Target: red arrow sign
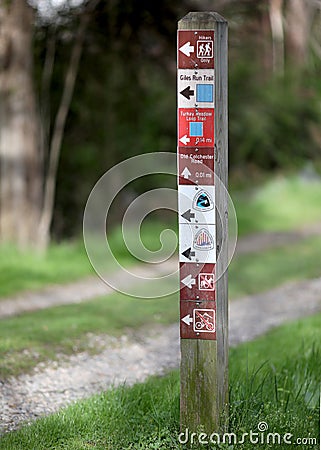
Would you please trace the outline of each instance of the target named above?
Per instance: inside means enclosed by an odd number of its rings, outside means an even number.
[[[180,301],[180,335],[182,339],[191,339],[214,340],[216,339],[216,306],[215,302],[201,301],[197,302],[193,301]]]
[[[210,301],[215,301],[215,264],[210,264],[208,263],[202,264],[187,262],[185,263],[180,263],[180,296],[181,300],[196,300],[198,299]]]
[[[193,108],[179,108],[178,113],[178,130],[179,134],[178,139],[178,146],[181,147],[187,146],[194,147],[214,147],[214,108],[201,108],[197,109]]]

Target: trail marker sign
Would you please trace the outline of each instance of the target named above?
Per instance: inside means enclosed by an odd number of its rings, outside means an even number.
[[[228,401],[227,277],[226,268],[227,254],[227,242],[223,235],[227,229],[227,194],[224,188],[227,184],[227,21],[217,14],[210,12],[197,12],[188,14],[178,22],[177,51],[177,109],[178,130],[177,134],[179,233],[180,288],[181,383],[181,430],[188,428],[190,433],[201,430],[207,433],[219,432],[224,428]]]
[[[214,147],[214,108],[179,108],[178,113],[179,135],[178,133],[179,145],[195,147]]]
[[[214,108],[214,74],[212,69],[208,70],[204,69],[198,70],[178,69],[178,76],[177,80],[178,86],[178,108],[188,108],[192,107],[197,108],[197,107],[206,108]]]
[[[202,263],[180,262],[180,297],[181,301],[194,301],[198,300],[207,301],[215,301],[215,263]]]
[[[197,185],[182,185],[180,188],[180,193],[178,201],[179,212],[179,223],[202,224],[215,224],[216,219],[215,214],[215,191],[214,186],[207,185],[203,186]]]
[[[195,69],[199,68],[204,69],[208,68],[210,69],[214,69],[214,30],[180,30],[178,36],[178,68],[188,69],[187,68]]]
[[[212,147],[178,147],[178,164],[179,184],[180,186],[185,184],[190,185],[207,185],[214,186],[214,153]]]
[[[215,317],[215,302],[203,302],[181,302],[180,309],[180,315],[181,317],[180,324],[181,339],[210,340],[216,340]]]

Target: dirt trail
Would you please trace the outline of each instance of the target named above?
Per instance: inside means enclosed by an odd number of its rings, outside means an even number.
[[[321,223],[316,223],[297,230],[291,231],[258,233],[249,235],[238,240],[236,251],[237,254],[245,254],[263,251],[267,250],[267,249],[280,247],[284,245],[288,245],[310,237],[321,235]]]
[[[162,374],[168,370],[179,366],[179,335],[178,324],[165,327],[158,326],[151,330],[145,329],[118,339],[107,336],[90,336],[91,344],[101,349],[101,353],[95,356],[84,353],[74,355],[67,360],[38,365],[33,374],[9,379],[0,386],[0,413],[1,419],[0,432],[16,429],[25,420],[29,422],[40,416],[53,412],[73,401],[81,399],[115,386],[125,383],[130,385],[139,381],[144,381],[149,375]],[[230,345],[251,340],[283,322],[310,315],[321,310],[321,278],[312,280],[288,284],[263,294],[247,297],[230,302]]]
[[[60,305],[84,302],[100,296],[107,295],[113,293],[113,289],[108,286],[99,279],[97,275],[78,281],[61,285],[56,285],[33,292],[23,292],[8,298],[0,300],[0,319],[30,311],[47,308]],[[263,251],[269,248],[277,247],[301,240],[311,236],[321,235],[321,224],[317,223],[293,232],[261,233],[248,236],[238,240],[236,251],[236,256],[249,253]],[[174,258],[163,264],[138,265],[128,269],[138,276],[142,276],[151,277],[156,276],[177,270],[178,263]],[[115,272],[112,279],[116,280],[123,275],[119,272]]]
[[[37,291],[25,292],[20,293],[12,297],[0,300],[0,319],[20,314],[26,312],[49,308],[54,306],[79,303],[88,301],[101,296],[109,295],[115,292],[111,287],[106,284],[97,276],[93,276],[81,280],[66,284],[60,285],[54,285]],[[126,269],[137,277],[137,283],[142,283],[144,279],[159,277],[174,272],[178,269],[177,259],[173,258],[161,264],[140,264]],[[117,271],[109,277],[111,282],[119,286],[124,275],[122,271]]]

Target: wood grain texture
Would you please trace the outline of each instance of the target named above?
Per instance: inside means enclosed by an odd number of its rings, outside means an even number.
[[[218,14],[213,12],[190,12],[178,22],[178,30],[214,30],[215,48],[215,150],[216,202],[217,208],[216,215],[217,260],[216,271],[220,274],[216,285],[217,313],[217,341],[186,339],[181,339],[181,430],[188,428],[190,432],[196,432],[201,430],[207,433],[225,431],[227,424],[228,394],[228,317],[227,262],[228,254],[227,250],[228,210],[228,201],[226,192],[228,173],[228,136],[227,93],[227,21]]]
[[[220,414],[220,428],[225,430],[228,405],[228,274],[227,270],[228,254],[228,200],[227,195],[228,173],[228,113],[227,92],[228,88],[227,33],[228,33],[227,22],[219,21],[215,21],[215,39],[216,43],[215,48],[215,96],[216,100],[215,107],[215,156],[214,169],[217,179],[215,180],[216,188],[216,223],[222,225],[217,230],[217,254],[218,258],[216,267],[218,279],[216,284],[217,306],[217,371],[218,397],[217,401]]]
[[[190,432],[203,431],[211,433],[217,429],[218,421],[217,368],[217,342],[212,340],[181,339],[181,395],[180,399],[181,423],[181,430],[184,431],[187,427]]]

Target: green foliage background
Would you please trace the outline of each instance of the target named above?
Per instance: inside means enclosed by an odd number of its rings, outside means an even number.
[[[109,168],[128,157],[146,152],[167,151],[176,152],[176,37],[177,21],[189,11],[197,10],[197,1],[169,1],[155,2],[126,0],[100,1],[88,29],[79,72],[65,134],[58,176],[56,205],[53,228],[55,237],[75,235],[80,230],[83,210],[88,194],[99,177]],[[243,181],[266,172],[301,168],[307,160],[319,161],[320,157],[321,89],[320,73],[321,63],[317,55],[311,50],[306,66],[299,70],[286,61],[284,74],[273,74],[271,68],[267,68],[262,55],[264,49],[272,44],[261,32],[260,27],[265,2],[244,1],[240,2],[213,2],[212,8],[221,7],[219,11],[229,22],[229,151],[231,180]],[[40,24],[37,30],[35,55],[37,76],[40,82],[48,36],[54,32],[57,37],[55,65],[51,86],[51,114],[53,118],[58,105],[63,81],[78,20],[77,15],[64,12],[60,24]],[[151,187],[145,180],[133,189],[139,192]]]

